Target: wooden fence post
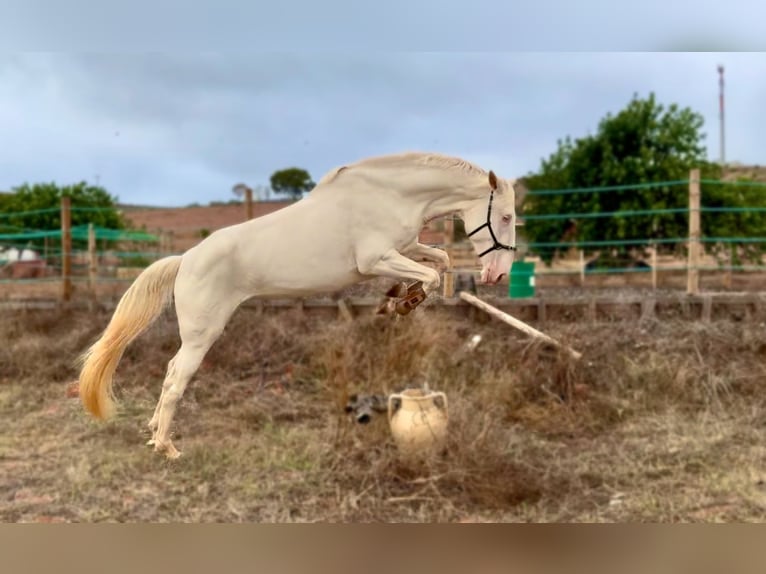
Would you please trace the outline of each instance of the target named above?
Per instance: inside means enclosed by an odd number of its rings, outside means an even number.
[[[95,289],[97,273],[97,262],[96,241],[96,237],[94,227],[92,223],[89,223],[88,228],[88,254],[89,266],[88,270],[89,288],[92,294],[95,298]]]
[[[61,196],[61,238],[62,260],[62,299],[68,302],[71,298],[72,291],[71,272],[71,251],[72,247],[71,234],[71,204],[70,197],[66,196]]]
[[[231,189],[238,197],[244,195],[245,215],[247,221],[253,218],[253,209],[252,204],[253,192],[252,188],[244,183],[238,183]]]
[[[700,169],[694,169],[690,171],[689,188],[689,234],[688,255],[687,278],[687,294],[694,295],[698,294],[699,290],[700,239],[700,206],[701,202],[700,183]]]
[[[729,249],[729,255],[728,260],[729,264],[724,277],[724,287],[729,290],[732,288],[733,270],[734,263],[735,257],[735,248],[734,244],[730,244]]]
[[[443,296],[446,298],[450,298],[454,297],[454,293],[455,275],[453,270],[452,259],[453,254],[452,249],[454,241],[454,215],[450,215],[444,222],[444,227],[445,231],[444,235],[445,241],[445,250],[450,258],[450,267],[444,272]]]
[[[244,191],[245,195],[246,217],[247,220],[251,220],[253,217],[253,191],[248,185]]]

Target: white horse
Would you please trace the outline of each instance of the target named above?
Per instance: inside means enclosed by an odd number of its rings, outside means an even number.
[[[440,286],[440,272],[414,261],[410,257],[430,260],[442,268],[450,266],[446,252],[418,243],[418,235],[426,221],[454,213],[461,217],[482,263],[481,282],[495,285],[511,267],[515,245],[515,201],[514,180],[505,180],[462,159],[437,154],[416,152],[374,157],[335,169],[325,175],[307,197],[274,213],[218,230],[180,256],[170,256],[157,261],[145,269],[124,294],[102,336],[83,354],[79,390],[84,407],[96,418],[106,419],[115,412],[111,381],[126,346],[146,329],[174,298],[182,344],[176,355],[169,361],[161,395],[149,424],[155,449],[173,459],[180,455],[170,440],[170,428],[176,406],[191,378],[239,305],[249,298],[301,297],[340,289],[377,276],[416,282],[421,288],[398,293],[410,304],[403,314]]]

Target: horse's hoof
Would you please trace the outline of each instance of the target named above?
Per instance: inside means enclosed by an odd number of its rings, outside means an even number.
[[[160,443],[154,440],[154,449],[157,454],[163,452],[167,458],[172,460],[177,459],[182,455],[169,440],[167,443]]]
[[[396,311],[399,315],[404,316],[410,313],[414,307],[409,306],[406,301],[402,300],[396,304]]]
[[[400,282],[393,285],[386,293],[387,297],[396,299],[404,297],[408,294],[408,287],[405,282]]]
[[[410,286],[410,290],[407,295],[398,302],[396,309],[401,314],[405,314],[413,310],[427,298],[426,294],[422,287],[422,282],[419,282]],[[406,310],[406,313],[402,312]]]
[[[394,310],[393,300],[387,299],[380,303],[375,312],[375,315],[390,315]]]
[[[166,450],[165,454],[167,458],[171,460],[175,460],[181,457],[182,453],[174,448],[175,447],[171,447],[171,449]]]
[[[407,315],[426,299],[426,293],[422,290],[410,293],[407,297],[405,297],[396,303],[396,311],[401,315]]]

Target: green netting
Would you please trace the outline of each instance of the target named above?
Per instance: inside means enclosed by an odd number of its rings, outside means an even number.
[[[141,231],[121,230],[117,230],[99,227],[94,227],[94,231],[96,240],[129,241],[156,242],[159,240],[156,235]],[[61,239],[61,230],[30,230],[28,231],[13,233],[4,233],[0,234],[0,240],[9,240],[13,241],[52,238]],[[73,239],[82,240],[88,240],[88,225],[80,225],[72,228],[71,235]]]

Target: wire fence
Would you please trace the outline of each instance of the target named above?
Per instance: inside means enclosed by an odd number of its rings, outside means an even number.
[[[732,273],[766,271],[760,254],[766,247],[766,189],[766,182],[699,179],[690,175],[689,179],[595,187],[529,190],[525,193],[528,198],[548,198],[578,195],[627,194],[649,190],[662,190],[664,207],[599,211],[586,208],[593,202],[583,201],[583,209],[558,213],[521,213],[522,225],[518,230],[520,258],[539,262],[536,275],[632,275],[646,273],[685,273],[714,271]],[[65,274],[68,281],[106,284],[131,282],[143,268],[159,258],[180,252],[164,239],[162,234],[132,229],[114,229],[95,224],[105,212],[113,212],[112,208],[71,206],[67,217],[77,218],[78,223],[65,231],[63,227],[43,228],[35,225],[45,216],[56,222],[56,213],[64,217],[61,207],[48,207],[20,212],[0,212],[0,284],[27,284],[60,282]],[[644,232],[636,236],[607,239],[582,239],[562,237],[547,241],[525,241],[525,226],[543,222],[577,223],[608,219],[626,222],[637,217]],[[674,221],[677,230],[679,218],[691,222],[694,212],[701,217],[738,217],[751,218],[746,226],[733,221],[732,228],[737,232],[730,235],[704,235],[704,224],[695,237],[692,232],[667,236],[651,232],[652,226],[662,228],[664,221]],[[650,252],[640,265],[595,264],[589,255],[599,256],[614,250]],[[475,255],[467,253],[462,265],[458,263],[452,273],[475,271],[479,262]],[[701,246],[700,256],[693,262],[687,258],[689,247],[694,241]],[[737,193],[737,201],[721,204],[727,196],[709,190],[724,189]],[[691,199],[693,183],[699,187],[699,202],[696,206]],[[742,260],[742,250],[751,249],[748,260]],[[658,254],[664,251],[670,254],[661,260]],[[455,250],[456,244],[439,244]],[[665,201],[672,196],[671,206]]]
[[[517,234],[517,258],[537,262],[537,276],[578,275],[584,279],[586,275],[624,275],[666,273],[711,272],[740,273],[766,270],[762,256],[766,246],[766,182],[701,179],[690,174],[689,179],[642,183],[638,184],[564,189],[540,189],[527,191],[525,195],[529,198],[581,195],[590,195],[582,201],[583,210],[551,213],[523,213],[519,216],[522,222]],[[556,240],[529,241],[524,229],[542,222],[574,224],[609,219],[628,223],[631,218],[639,219],[635,236],[606,239],[592,239],[594,233],[585,234],[587,238],[568,237],[563,231]],[[661,190],[656,202],[667,206],[652,208],[599,210],[586,208],[593,205],[593,195],[617,193],[624,197],[633,191]],[[599,262],[601,256],[615,251],[634,251],[634,259],[623,256],[622,261],[630,260],[630,266],[609,265],[609,257]],[[720,232],[721,226],[711,218],[738,217],[728,222],[732,235],[704,234],[707,227]],[[679,230],[684,225],[683,234],[665,234],[651,233],[653,228],[671,227]],[[703,223],[694,237],[689,226],[695,211]],[[695,241],[703,248],[694,261],[689,261],[689,248]],[[453,273],[475,270],[475,266],[462,267],[464,259],[460,258]],[[692,200],[692,183],[698,185],[697,205]],[[725,204],[727,199],[736,199],[736,205]],[[465,237],[461,232],[459,243],[465,245]],[[454,244],[445,243],[440,246],[456,248]]]
[[[649,217],[654,225],[661,223],[664,216],[682,215],[688,224],[688,233],[682,236],[670,237],[646,236],[622,239],[545,242],[528,242],[525,247],[532,252],[548,249],[558,250],[575,248],[584,249],[602,249],[632,247],[647,247],[651,249],[666,246],[683,246],[687,251],[691,243],[696,242],[707,248],[717,247],[706,254],[708,261],[716,254],[715,264],[705,263],[701,257],[693,263],[698,270],[755,271],[766,269],[762,264],[763,246],[766,242],[766,208],[762,192],[766,191],[766,183],[750,181],[729,181],[705,179],[696,179],[691,176],[689,180],[656,182],[632,186],[618,186],[565,191],[569,193],[586,193],[660,188],[673,189],[679,196],[687,187],[688,195],[685,206],[681,207],[574,213],[534,214],[524,216],[528,222],[564,220],[575,222],[597,218],[626,219],[634,217]],[[740,218],[730,226],[732,231],[740,233],[744,231],[754,233],[750,236],[742,235],[721,236],[704,234],[704,226],[699,227],[699,217],[706,214],[724,215],[729,214],[752,216],[758,217],[747,221]],[[708,205],[705,201],[718,202],[735,197],[706,192],[705,187],[715,187],[739,191],[735,198],[741,203],[747,199],[753,202],[745,205]],[[588,269],[587,272],[619,273],[650,272],[652,267]],[[743,254],[735,252],[737,247],[756,246],[756,250],[750,253],[751,265],[743,265],[739,260]],[[689,265],[670,264],[665,270],[688,270]],[[696,210],[698,218],[696,236],[691,228],[692,216]],[[755,190],[758,194],[745,198],[740,196],[743,189]],[[552,190],[531,191],[530,196],[552,194]],[[692,196],[692,182],[697,184],[696,203]],[[643,227],[644,232],[649,231],[651,227],[648,221]],[[721,225],[710,225],[711,229],[721,231]],[[710,224],[722,223],[719,218]]]
[[[17,295],[20,291],[14,287],[22,287],[22,295],[35,293],[35,286],[43,288],[58,284],[87,284],[88,288],[115,286],[119,289],[132,280],[151,262],[168,254],[160,235],[143,230],[117,228],[101,225],[109,216],[114,220],[115,208],[103,207],[71,206],[63,200],[61,206],[10,212],[0,212],[0,286],[4,295]]]

